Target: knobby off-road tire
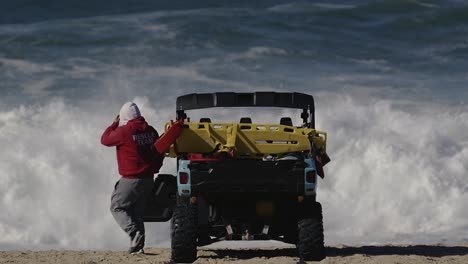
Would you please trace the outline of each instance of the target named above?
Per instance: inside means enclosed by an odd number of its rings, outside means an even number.
[[[197,256],[197,209],[195,205],[185,204],[180,204],[175,206],[171,223],[171,257],[174,262],[179,263],[191,263],[195,261]]]
[[[317,202],[314,202],[313,209],[313,213],[309,217],[298,220],[298,238],[297,247],[300,258],[307,261],[318,261],[322,260],[326,257],[324,243],[324,235],[321,204]]]

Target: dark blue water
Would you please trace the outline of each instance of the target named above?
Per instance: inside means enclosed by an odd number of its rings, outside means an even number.
[[[174,118],[175,98],[183,93],[226,91],[295,91],[313,94],[316,100],[317,128],[329,132],[328,151],[333,161],[327,168],[327,178],[319,183],[318,197],[324,208],[326,244],[405,243],[464,243],[467,237],[468,161],[468,4],[464,1],[403,1],[202,1],[87,1],[19,0],[0,2],[0,145],[4,147],[0,154],[0,249],[21,248],[125,248],[127,240],[108,213],[108,201],[117,172],[113,150],[102,147],[98,141],[102,131],[112,120],[124,102],[134,100],[148,120],[160,131],[165,121]],[[203,115],[216,120],[237,120],[241,116],[252,115],[255,122],[278,122],[280,116],[288,113],[217,110]],[[168,245],[168,225],[151,225],[148,230],[148,245]],[[163,173],[175,173],[174,161],[166,160]]]
[[[244,1],[209,1],[203,4],[192,3],[184,6],[183,2],[143,1],[136,6],[132,1],[114,1],[110,4],[75,1],[15,1],[2,8],[0,31],[1,88],[10,99],[33,100],[43,94],[85,99],[93,89],[92,97],[103,93],[104,81],[123,75],[132,82],[137,82],[136,89],[150,95],[159,91],[152,85],[173,86],[174,76],[162,74],[139,74],[136,69],[171,67],[192,71],[207,80],[177,80],[177,88],[183,91],[211,91],[232,89],[216,82],[231,82],[267,89],[282,89],[307,91],[330,90],[370,89],[379,94],[392,97],[419,97],[424,100],[460,103],[467,98],[465,86],[467,59],[468,6],[460,1],[334,1],[324,4],[319,1],[307,1],[288,3],[281,1],[260,1],[254,4]],[[34,70],[22,68],[17,62],[42,66]],[[84,68],[94,74],[75,74],[74,70]],[[120,89],[116,86],[113,93],[118,94]]]

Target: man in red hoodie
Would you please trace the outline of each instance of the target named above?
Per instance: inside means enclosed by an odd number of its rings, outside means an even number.
[[[159,145],[155,144],[159,137],[157,131],[145,121],[144,117],[141,116],[138,106],[132,102],[127,102],[122,107],[119,114],[114,121],[104,132],[101,138],[101,143],[106,146],[116,146],[118,167],[121,177],[115,185],[111,200],[111,212],[119,226],[130,236],[131,242],[129,253],[143,253],[145,234],[144,222],[143,220],[145,203],[153,185],[153,175],[158,172],[162,165],[165,151],[175,140],[180,134],[183,122],[176,122],[174,127],[177,131],[161,138]]]

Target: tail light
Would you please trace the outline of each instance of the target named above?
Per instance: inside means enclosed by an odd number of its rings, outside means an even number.
[[[179,175],[179,183],[182,184],[187,184],[188,182],[188,173],[184,172],[180,172]]]
[[[308,171],[306,174],[306,179],[307,183],[315,183],[316,181],[316,171]]]

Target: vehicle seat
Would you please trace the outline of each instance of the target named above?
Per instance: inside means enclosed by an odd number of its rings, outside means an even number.
[[[200,118],[200,121],[198,122],[203,123],[211,123],[211,119],[209,118]]]
[[[289,117],[282,117],[280,120],[280,124],[283,125],[289,126],[293,126],[292,119]]]
[[[240,119],[240,123],[251,124],[252,124],[252,119],[249,117],[243,117]]]

